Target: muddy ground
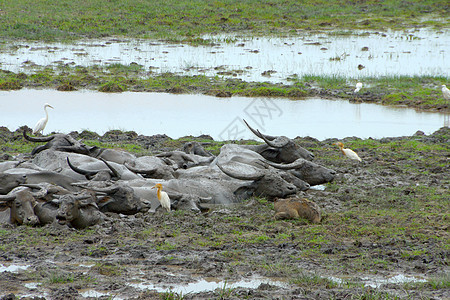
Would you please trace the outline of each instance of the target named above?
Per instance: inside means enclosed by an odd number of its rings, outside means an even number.
[[[362,140],[352,137],[342,140],[362,156],[363,162],[359,163],[345,159],[332,144],[335,140],[319,141],[310,137],[296,138],[297,142],[314,153],[317,162],[338,172],[335,182],[298,194],[318,203],[324,217],[320,224],[311,224],[304,220],[274,221],[273,204],[265,199],[254,198],[233,207],[214,207],[202,213],[183,211],[164,212],[159,210],[155,213],[141,212],[133,216],[109,214],[103,223],[86,230],[77,230],[57,225],[35,227],[3,225],[0,229],[0,299],[26,298],[31,299],[86,299],[90,298],[113,299],[450,299],[449,272],[449,192],[450,128],[443,128],[428,136],[421,133],[407,137]],[[110,132],[102,136],[91,136],[96,140],[106,142],[139,144],[150,152],[179,148],[181,144],[163,135],[146,137],[131,133]],[[17,154],[12,147],[2,147],[3,159],[10,159]],[[19,138],[22,133],[2,131],[2,141]],[[201,282],[206,286],[206,291],[201,287],[181,289],[189,284]],[[252,283],[243,287],[233,283],[241,281]],[[88,137],[73,133],[77,138]],[[217,285],[207,287],[208,282]]]

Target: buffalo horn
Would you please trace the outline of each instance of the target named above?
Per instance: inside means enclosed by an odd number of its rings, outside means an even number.
[[[111,171],[113,173],[111,174],[113,178],[114,177],[120,179],[120,175],[116,169],[105,160],[102,158],[99,159],[102,160]]]
[[[48,142],[54,139],[55,136],[41,137],[32,137],[27,135],[27,130],[24,130],[23,133],[24,138],[29,141],[34,142]]]
[[[9,202],[7,201],[12,201],[16,198],[16,194],[13,194],[9,195],[0,195],[0,201]]]
[[[299,168],[303,166],[305,162],[305,160],[300,158],[291,163],[287,164],[280,164],[268,161],[264,161],[271,166],[276,168],[279,169],[287,170]]]
[[[257,131],[250,126],[245,120],[244,118],[243,120],[244,122],[247,126],[254,134],[260,138],[262,138],[261,133],[258,131]]]
[[[244,118],[243,120],[244,122],[251,131],[257,136],[262,139],[263,139],[263,134],[258,130],[253,129],[245,120]],[[274,140],[276,137],[274,136],[264,135],[266,139],[270,140]]]
[[[156,172],[158,168],[150,169],[140,169],[133,167],[127,163],[125,162],[124,164],[126,168],[127,168],[131,171],[135,173],[143,174],[147,175],[151,175]]]
[[[217,165],[222,172],[231,177],[241,180],[258,180],[265,176],[264,172],[263,171],[259,171],[259,172],[254,169],[253,168],[254,172],[250,173],[239,173],[235,171],[232,171],[229,169],[224,168],[221,164],[217,163]],[[234,164],[237,167],[241,167],[238,165],[242,165],[243,164],[233,163],[228,163],[228,165]],[[249,167],[245,167],[246,170]]]
[[[281,137],[277,137],[276,139],[270,140],[267,136],[260,133],[259,130],[258,131],[261,135],[263,140],[270,146],[274,148],[281,148],[285,146],[286,146],[289,141],[287,138]]]
[[[90,171],[84,170],[74,166],[70,163],[69,157],[67,157],[67,161],[70,168],[74,171],[85,176],[89,179],[89,177],[96,175],[99,172],[97,171]]]

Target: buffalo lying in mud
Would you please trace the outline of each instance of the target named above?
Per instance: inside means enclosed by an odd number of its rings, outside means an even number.
[[[33,155],[45,150],[50,149],[61,151],[78,153],[88,155],[97,148],[95,147],[88,147],[73,138],[69,135],[65,134],[55,134],[50,136],[42,137],[32,137],[27,135],[26,130],[24,130],[23,135],[26,140],[33,142],[45,142],[46,144],[35,147],[30,154]]]
[[[309,151],[299,146],[292,140],[283,136],[271,136],[263,134],[246,123],[250,130],[258,137],[264,140],[266,144],[256,145],[245,145],[227,144],[222,146],[217,157],[204,150],[202,144],[195,142],[186,143],[181,150],[167,151],[156,155],[136,157],[132,154],[122,151],[87,146],[65,134],[55,134],[49,137],[30,137],[24,132],[24,138],[30,141],[47,143],[32,150],[32,159],[0,164],[0,193],[9,197],[8,203],[12,203],[10,192],[21,185],[26,186],[27,192],[17,193],[14,199],[28,199],[37,221],[33,218],[28,221],[14,221],[18,224],[45,224],[58,222],[79,229],[88,227],[101,222],[104,218],[103,213],[116,213],[131,215],[141,212],[154,212],[160,205],[154,189],[155,184],[161,183],[171,200],[171,207],[199,212],[210,205],[236,203],[253,196],[259,196],[271,199],[294,197],[299,192],[308,190],[311,186],[332,181],[336,172],[311,161],[314,157]],[[295,215],[290,212],[279,213],[276,218]]]
[[[11,191],[8,195],[0,195],[0,204],[1,202],[0,209],[3,205],[3,210],[0,214],[0,223],[6,223],[22,225],[35,225],[39,223],[39,219],[34,212],[34,206],[37,204],[29,188],[19,187]]]
[[[99,210],[96,204],[91,195],[84,194],[78,195],[69,194],[61,197],[60,202],[59,208],[56,215],[56,220],[57,218],[59,224],[64,225],[70,225],[68,226],[78,229],[82,229],[94,225],[98,224],[103,218],[103,214]]]
[[[271,136],[263,134],[258,130],[253,129],[245,120],[243,120],[249,129],[258,137],[264,140],[266,144],[258,145],[250,145],[244,146],[247,148],[259,153],[261,155],[266,159],[273,162],[278,163],[290,163],[300,158],[308,160],[313,160],[314,156],[311,152],[298,145],[292,140],[287,137],[283,136]]]

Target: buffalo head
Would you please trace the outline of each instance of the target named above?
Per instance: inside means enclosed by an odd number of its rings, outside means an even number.
[[[299,159],[289,164],[279,164],[271,162],[267,162],[269,165],[278,169],[289,170],[289,173],[313,186],[329,182],[333,180],[336,174],[334,170],[324,167],[310,161],[303,159]]]
[[[253,168],[253,167],[237,162],[230,162],[223,166],[217,163],[217,166],[228,176],[241,180],[254,181],[249,185],[245,185],[241,186],[234,192],[237,197],[243,199],[247,198],[253,195],[258,196],[267,197],[271,199],[277,197],[285,197],[296,193],[297,189],[296,186],[286,181],[276,172],[266,169]]]
[[[258,137],[264,140],[266,143],[265,147],[255,147],[255,151],[261,155],[268,160],[278,163],[290,163],[300,158],[308,160],[312,160],[314,156],[311,152],[302,147],[298,145],[291,139],[285,136],[271,136],[263,134],[258,130],[253,129],[245,120],[243,120],[250,130]]]

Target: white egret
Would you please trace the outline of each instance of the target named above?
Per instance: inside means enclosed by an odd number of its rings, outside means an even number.
[[[336,142],[338,143],[333,143],[333,145],[337,145],[340,149],[343,154],[347,157],[353,160],[355,160],[362,161],[358,154],[353,151],[354,150],[344,148],[343,149],[344,145],[342,142]]]
[[[354,94],[355,93],[359,92],[363,85],[361,82],[358,82],[356,85],[356,89],[354,90]]]
[[[450,100],[450,90],[445,86],[447,85],[442,85],[442,91],[444,99],[449,100]]]
[[[157,188],[157,197],[162,207],[168,211],[169,213],[170,211],[170,199],[167,193],[163,191],[162,190],[162,184],[157,183],[154,187],[151,188]]]
[[[43,131],[46,126],[46,125],[48,121],[48,115],[47,108],[49,107],[53,109],[53,107],[47,103],[44,106],[44,110],[46,115],[45,116],[45,117],[39,120],[36,124],[33,130],[33,134],[36,134],[40,132],[43,134]]]

